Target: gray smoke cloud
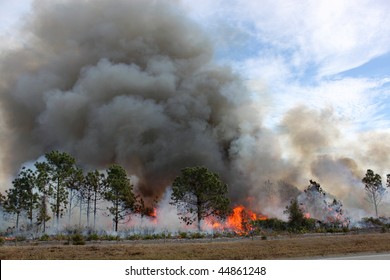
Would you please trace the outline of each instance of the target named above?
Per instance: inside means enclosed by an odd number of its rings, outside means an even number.
[[[213,48],[209,38],[196,25],[183,15],[184,11],[176,1],[105,1],[36,1],[33,5],[33,11],[24,24],[25,47],[2,54],[0,70],[1,82],[1,111],[5,126],[4,132],[7,136],[2,146],[2,160],[8,173],[15,172],[23,162],[35,159],[47,151],[57,149],[69,152],[85,165],[93,167],[103,168],[114,162],[124,165],[130,173],[138,176],[140,192],[146,196],[159,195],[184,166],[204,165],[219,173],[230,182],[238,176],[231,164],[241,153],[233,148],[243,135],[253,135],[261,133],[260,116],[252,107],[249,95],[240,78],[227,67],[217,66],[213,61]],[[245,185],[241,177],[240,184]]]
[[[228,67],[216,64],[213,60],[213,39],[188,18],[179,1],[76,0],[56,1],[42,0],[33,2],[33,8],[20,31],[24,39],[23,47],[0,53],[0,124],[2,145],[0,151],[2,176],[15,174],[22,164],[54,149],[68,152],[85,166],[92,168],[104,168],[115,162],[122,164],[138,180],[138,191],[145,197],[152,199],[162,194],[183,167],[203,165],[220,174],[230,187],[230,193],[235,202],[244,203],[248,197],[254,198],[258,210],[281,215],[289,199],[285,194],[296,196],[299,192],[295,187],[305,188],[309,179],[319,180],[325,191],[335,194],[346,206],[360,208],[364,204],[363,193],[359,191],[355,199],[350,191],[361,188],[360,182],[365,170],[389,162],[383,150],[388,148],[388,136],[367,134],[354,144],[348,144],[351,154],[336,156],[330,152],[343,141],[333,110],[316,111],[304,106],[294,107],[284,115],[280,124],[281,132],[277,133],[262,126],[261,104],[255,104],[243,80]]]

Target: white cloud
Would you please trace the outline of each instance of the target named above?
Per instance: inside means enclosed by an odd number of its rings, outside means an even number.
[[[285,0],[281,1],[269,0],[258,1],[252,0],[211,1],[203,0],[199,1],[186,1],[187,5],[192,6],[193,17],[209,26],[217,24],[233,25],[253,36],[262,44],[270,44],[276,51],[287,53],[293,58],[291,62],[292,66],[301,68],[313,64],[317,67],[319,76],[336,74],[363,64],[376,57],[389,51],[390,47],[390,2],[386,1],[373,1],[363,0],[351,1],[343,0],[301,1]],[[259,49],[263,48],[259,44]]]
[[[304,104],[315,109],[332,108],[339,118],[349,124],[351,130],[386,129],[390,126],[390,116],[386,112],[389,107],[390,90],[383,84],[388,83],[387,77],[379,79],[371,77],[370,72],[361,78],[343,77],[337,75],[343,72],[360,66],[379,56],[390,52],[390,2],[385,0],[380,1],[358,0],[354,1],[342,0],[302,1],[285,0],[281,1],[269,0],[248,0],[214,1],[200,0],[198,1],[184,1],[192,10],[193,17],[214,33],[218,30],[223,30],[226,26],[235,27],[237,33],[245,34],[248,39],[243,43],[256,45],[255,50],[244,59],[236,59],[236,55],[228,54],[232,58],[224,58],[242,75],[248,80],[248,84],[252,91],[257,92],[260,98],[259,106],[266,106],[266,122],[271,126],[277,124],[284,112],[297,105]],[[237,37],[221,33],[213,36],[218,37],[216,43],[218,49],[222,41],[224,46],[235,45]],[[264,99],[265,92],[271,96]],[[248,51],[245,47],[242,52]]]

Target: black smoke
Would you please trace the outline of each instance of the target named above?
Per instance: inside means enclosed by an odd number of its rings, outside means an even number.
[[[250,96],[241,79],[228,68],[214,63],[212,40],[195,24],[185,16],[185,12],[176,1],[106,0],[84,1],[69,0],[65,1],[34,1],[32,13],[25,19],[22,31],[24,38],[24,47],[3,53],[0,62],[1,112],[6,128],[3,133],[2,154],[8,172],[14,172],[26,161],[35,159],[48,151],[56,149],[68,152],[77,158],[82,164],[92,168],[104,168],[115,162],[124,165],[128,172],[138,177],[140,193],[148,197],[158,196],[184,166],[204,165],[218,173],[232,186],[234,195],[243,193],[243,189],[248,188],[247,177],[242,174],[240,162],[244,156],[241,145],[246,141],[263,137],[260,114],[252,107]]]

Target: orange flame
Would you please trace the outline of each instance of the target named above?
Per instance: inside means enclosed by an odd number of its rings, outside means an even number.
[[[153,218],[157,218],[157,210],[154,206],[153,211],[148,215]]]
[[[254,213],[254,212],[246,208],[242,205],[237,205],[239,206],[234,207],[232,213],[227,218],[225,223],[219,222],[210,217],[205,222],[215,230],[222,230],[226,229],[234,231],[236,234],[243,235],[247,233],[252,230],[251,221],[260,220],[264,220],[268,218],[263,215]]]

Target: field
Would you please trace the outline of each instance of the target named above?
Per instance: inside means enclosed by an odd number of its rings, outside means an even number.
[[[153,259],[161,260],[166,259],[250,259],[292,259],[312,258],[322,256],[332,256],[344,254],[390,252],[390,233],[359,233],[361,234],[329,235],[299,235],[274,237],[263,240],[259,238],[231,238],[191,240],[185,239],[126,241],[100,241],[88,242],[84,245],[66,245],[60,242],[44,242],[40,241],[18,242],[6,242],[0,249],[0,260],[31,260],[35,259],[46,260],[60,259],[65,260],[108,260]]]

